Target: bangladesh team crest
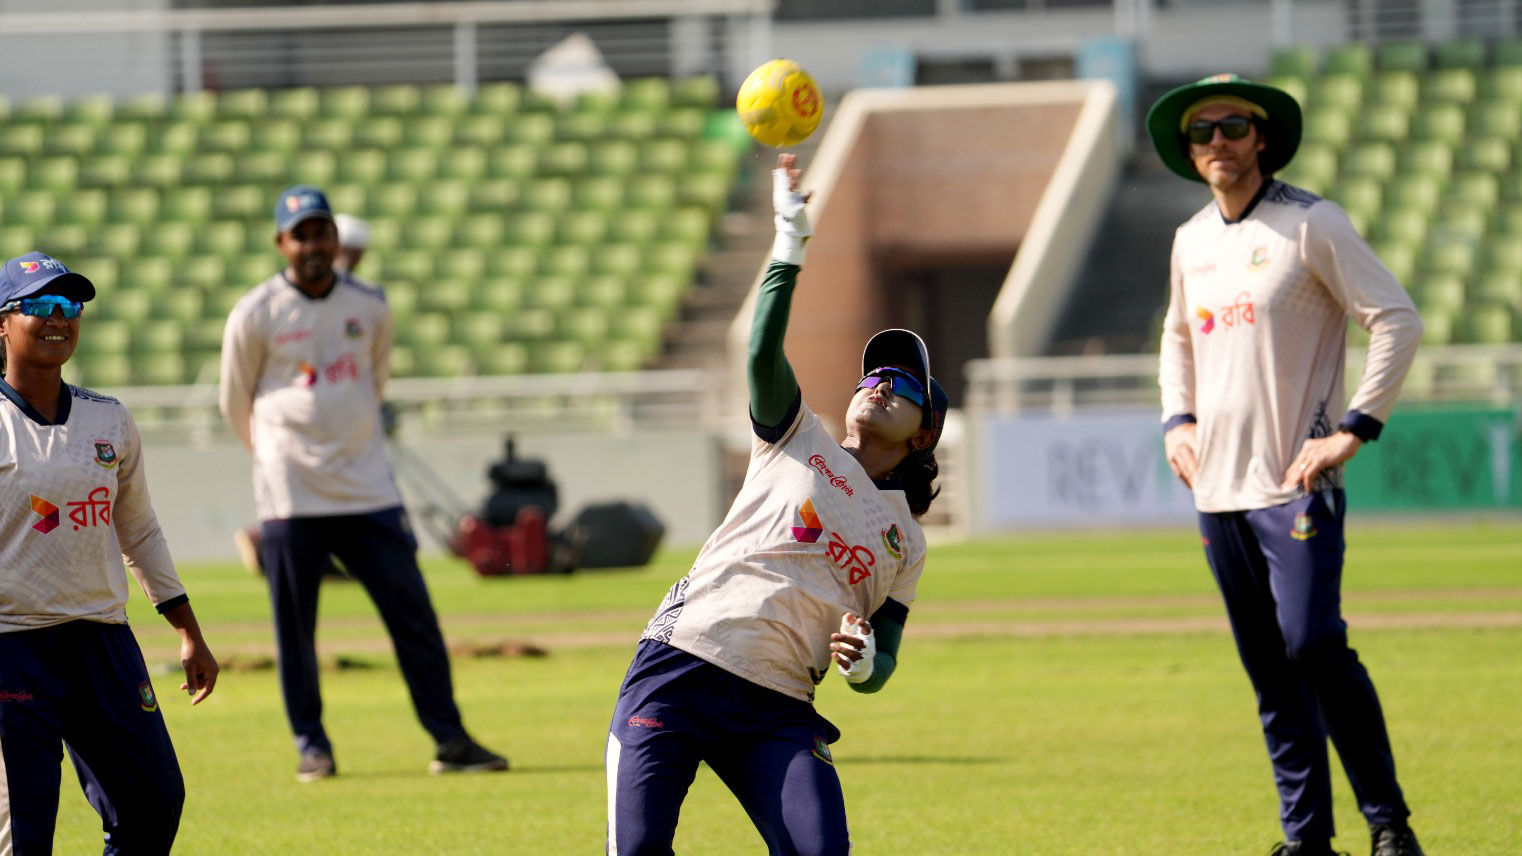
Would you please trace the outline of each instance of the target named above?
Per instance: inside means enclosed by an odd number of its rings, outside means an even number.
[[[833,759],[826,741],[821,737],[815,735],[812,753],[815,757],[824,762],[833,766]]]
[[[348,338],[355,339],[360,338],[363,333],[362,327],[358,318],[350,318],[345,321],[345,333]]]
[[[116,451],[112,443],[106,440],[98,439],[93,441],[95,453],[95,462],[102,467],[109,469],[114,468],[119,461]]]
[[[154,691],[149,681],[144,681],[138,685],[138,690],[141,701],[140,708],[146,712],[153,712],[158,710],[158,705]]]
[[[1294,538],[1298,540],[1307,540],[1313,537],[1317,534],[1317,530],[1310,515],[1302,512],[1296,515],[1293,528],[1290,534]]]
[[[892,524],[887,530],[883,530],[881,534],[885,548],[889,554],[894,560],[902,559],[902,545],[900,532],[896,524]]]

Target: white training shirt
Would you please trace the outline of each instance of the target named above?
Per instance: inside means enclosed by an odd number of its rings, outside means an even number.
[[[55,423],[49,422],[0,380],[0,483],[6,486],[0,506],[0,632],[13,632],[83,619],[112,624],[126,623],[127,585],[123,559],[153,604],[162,605],[185,595],[151,504],[145,478],[138,430],[119,400],[67,385]]]
[[[380,408],[389,365],[392,319],[381,289],[340,273],[324,298],[309,298],[280,273],[251,291],[235,305],[225,326],[221,367],[220,408],[225,419],[253,454],[253,477],[257,514],[263,520],[364,513],[402,504],[385,453]]]
[[[829,636],[838,630],[844,612],[870,617],[890,597],[907,607],[914,600],[926,555],[923,531],[912,515],[902,489],[879,489],[852,455],[836,443],[805,404],[775,444],[755,437],[745,482],[724,521],[703,546],[690,572],[671,588],[641,638],[661,640],[759,685],[808,702],[830,667]]]
[[[1208,513],[1278,506],[1295,498],[1301,490],[1280,487],[1304,440],[1331,435],[1344,420],[1377,433],[1390,414],[1421,337],[1422,325],[1410,298],[1354,228],[1340,207],[1311,193],[1270,179],[1259,201],[1237,222],[1226,223],[1213,201],[1176,231],[1171,262],[1171,295],[1161,341],[1159,378],[1165,423],[1190,414],[1197,420],[1198,471],[1193,490],[1197,509]],[[1344,371],[1348,317],[1370,332],[1365,371],[1344,415]],[[1341,487],[1341,467],[1324,473],[1321,487]]]

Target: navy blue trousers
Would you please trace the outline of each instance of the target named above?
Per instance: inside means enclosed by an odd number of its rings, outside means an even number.
[[[136,640],[128,626],[78,620],[51,627],[0,634],[0,804],[0,842],[8,825],[15,856],[51,854],[60,791],[62,752],[66,745],[87,800],[101,816],[107,854],[168,854],[175,839],[185,795],[180,769]]]
[[[850,849],[842,790],[828,747],[840,733],[808,703],[762,687],[664,643],[642,640],[622,687],[610,727],[606,758],[609,811],[607,853],[611,856],[670,856],[680,808],[701,762],[706,762],[739,800],[774,856],[847,856]]]
[[[1345,768],[1361,811],[1369,822],[1401,822],[1410,814],[1395,776],[1395,766],[1380,703],[1366,669],[1348,644],[1346,626],[1339,612],[1344,549],[1345,494],[1340,490],[1319,492],[1282,505],[1253,511],[1199,514],[1206,555],[1224,598],[1240,657],[1257,695],[1260,718],[1281,801],[1281,820],[1287,839],[1320,840],[1334,836],[1329,762],[1326,742],[1329,735]]]
[[[279,657],[279,672],[287,714],[299,751],[316,750],[332,754],[332,745],[321,723],[322,706],[315,641],[319,589],[323,573],[330,568],[329,554],[339,557],[349,574],[362,584],[376,606],[390,636],[416,712],[425,730],[439,743],[465,733],[453,695],[450,666],[443,636],[415,555],[416,545],[400,507],[365,514],[271,520],[262,523],[262,553],[270,589]]]

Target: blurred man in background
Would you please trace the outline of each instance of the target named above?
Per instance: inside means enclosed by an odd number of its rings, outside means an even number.
[[[1332,856],[1333,820],[1327,736],[1334,742],[1371,833],[1373,856],[1422,856],[1396,772],[1381,706],[1369,675],[1349,643],[1340,610],[1345,502],[1342,465],[1379,436],[1416,352],[1423,327],[1409,296],[1336,205],[1271,177],[1290,161],[1300,141],[1301,110],[1288,93],[1230,75],[1218,75],[1168,92],[1148,112],[1147,127],[1162,161],[1179,175],[1208,184],[1214,200],[1178,229],[1173,244],[1170,297],[1159,354],[1166,457],[1174,472],[1193,492],[1207,559],[1222,593],[1242,661],[1254,687],[1280,798],[1285,841],[1273,851],[1281,856]],[[1343,408],[1348,318],[1370,331],[1366,366],[1348,408],[1334,425],[1330,415]]]
[[[392,319],[381,290],[333,270],[339,244],[336,224],[323,192],[300,184],[281,193],[275,208],[276,244],[288,265],[238,302],[225,325],[219,405],[226,420],[254,458],[254,489],[261,525],[261,558],[269,580],[285,704],[300,756],[297,780],[314,781],[336,774],[332,745],[323,727],[315,641],[318,589],[333,554],[366,589],[386,625],[418,717],[437,744],[433,773],[507,770],[507,760],[477,744],[465,731],[454,699],[447,651],[415,553],[416,547],[384,449],[380,399],[388,373]]]

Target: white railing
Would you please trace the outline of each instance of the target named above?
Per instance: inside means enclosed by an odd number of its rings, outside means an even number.
[[[1086,408],[1157,405],[1157,354],[1114,355],[977,360],[967,363],[967,410],[972,413],[1006,413],[1040,411],[1067,414]],[[1451,346],[1420,349],[1400,396],[1403,402],[1489,402],[1504,406],[1522,404],[1522,344],[1499,346]],[[1346,385],[1350,393],[1363,369],[1364,350],[1349,348]]]
[[[616,435],[638,428],[657,430],[664,427],[710,428],[717,432],[733,426],[733,406],[719,373],[703,370],[668,370],[647,372],[548,374],[488,377],[404,378],[388,382],[385,399],[398,415],[401,434],[414,437],[522,430],[595,431]],[[144,436],[196,446],[231,436],[217,409],[218,387],[213,383],[176,386],[143,386],[103,389],[129,406]]]

